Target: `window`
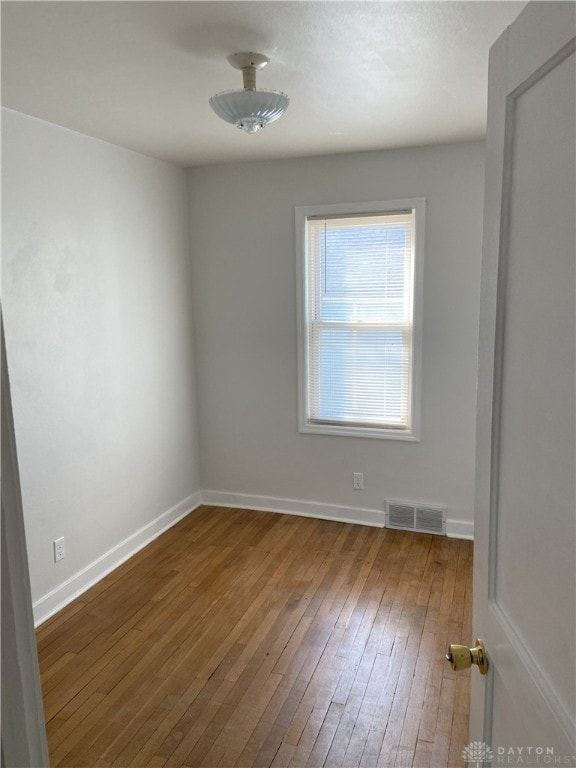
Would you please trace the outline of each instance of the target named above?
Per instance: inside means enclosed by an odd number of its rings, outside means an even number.
[[[318,433],[412,440],[419,440],[419,382],[421,335],[421,280],[425,201],[420,198],[366,204],[300,207],[295,210],[299,256],[300,431]]]

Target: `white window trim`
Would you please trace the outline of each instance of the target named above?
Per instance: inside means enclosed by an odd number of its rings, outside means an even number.
[[[421,397],[423,281],[425,221],[425,198],[419,197],[376,202],[301,206],[295,207],[297,270],[298,363],[298,375],[299,395],[298,410],[299,432],[318,434],[386,439],[420,442]],[[357,214],[390,213],[412,209],[415,213],[414,285],[413,348],[411,403],[411,429],[402,431],[394,429],[340,425],[310,424],[307,419],[307,373],[308,367],[305,320],[304,314],[306,305],[307,286],[306,267],[306,222],[308,217]]]

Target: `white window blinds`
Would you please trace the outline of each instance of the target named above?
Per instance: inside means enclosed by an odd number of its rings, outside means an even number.
[[[407,431],[411,429],[411,395],[413,368],[414,267],[415,210],[338,216],[307,216],[305,224],[305,302],[306,418],[309,425],[333,425]]]

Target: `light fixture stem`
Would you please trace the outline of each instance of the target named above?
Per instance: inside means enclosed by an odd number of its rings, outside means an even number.
[[[244,90],[256,91],[256,67],[252,66],[242,68]]]

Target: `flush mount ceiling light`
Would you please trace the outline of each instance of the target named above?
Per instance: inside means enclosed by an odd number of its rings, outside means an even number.
[[[287,95],[278,91],[264,90],[256,90],[256,70],[261,69],[269,62],[268,57],[258,53],[251,52],[235,53],[227,59],[234,68],[242,70],[244,90],[228,91],[216,94],[211,98],[209,103],[216,114],[222,119],[251,134],[260,130],[270,123],[282,116],[289,104],[289,99]]]

